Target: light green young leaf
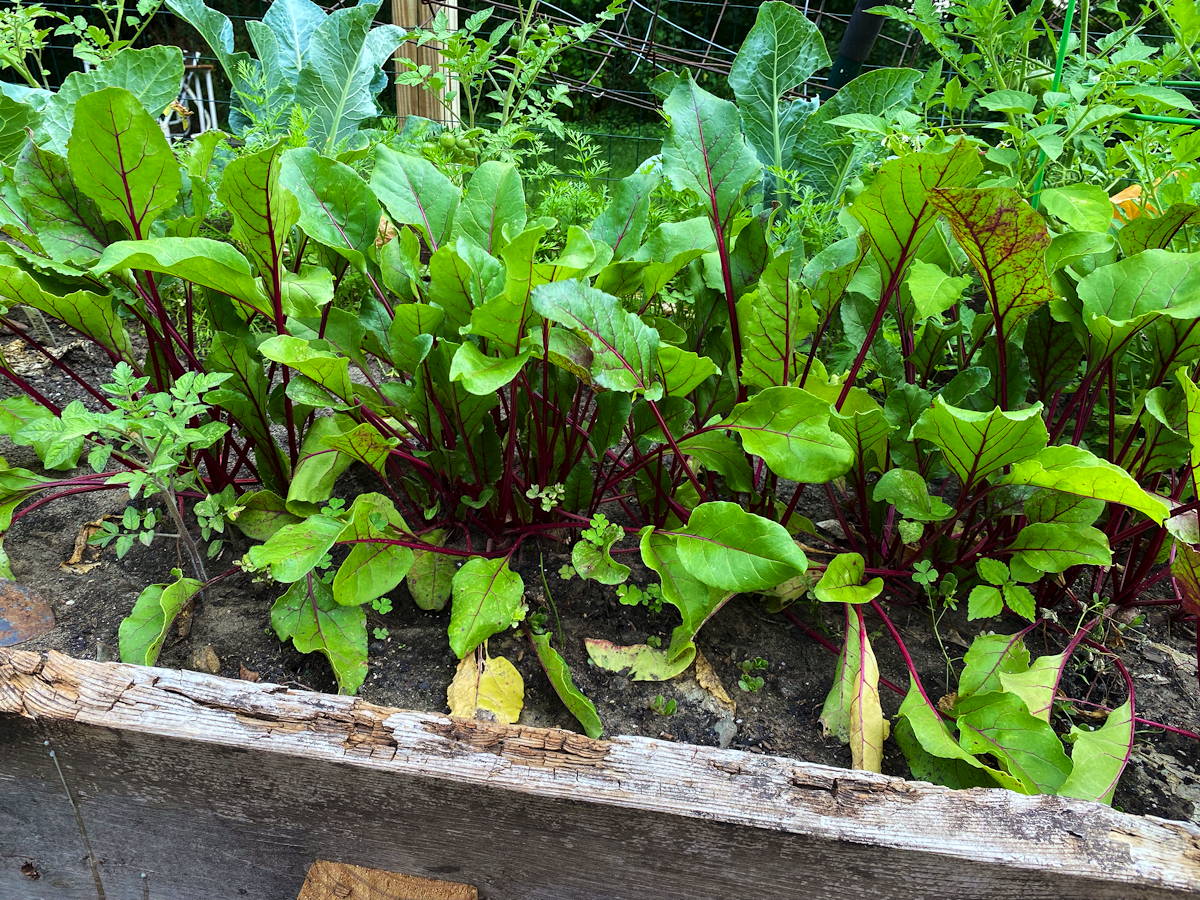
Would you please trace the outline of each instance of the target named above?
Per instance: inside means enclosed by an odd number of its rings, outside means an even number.
[[[1048,212],[1076,231],[1106,233],[1112,224],[1115,212],[1114,206],[1103,186],[1092,184],[1076,184],[1046,189],[1040,193],[1040,202]]]
[[[635,172],[613,185],[610,202],[592,224],[590,234],[595,240],[602,241],[612,247],[614,259],[621,260],[630,257],[639,247],[648,221],[651,195],[661,180],[660,172],[656,169],[649,172]]]
[[[454,556],[427,550],[415,550],[411,567],[408,572],[406,584],[417,606],[421,609],[429,611],[440,611],[451,598],[453,576],[456,572]],[[441,546],[445,538],[445,531],[440,528],[422,535],[422,539],[425,543]]]
[[[1096,456],[1086,449],[1070,445],[1044,447],[1033,457],[1016,463],[1008,474],[999,479],[999,483],[1037,486],[1075,495],[1124,505],[1141,512],[1157,524],[1161,524],[1170,516],[1170,509],[1166,501],[1142,488],[1126,470]]]
[[[619,527],[606,532],[601,543],[580,539],[572,547],[572,566],[583,580],[590,580],[607,585],[617,585],[625,582],[631,571],[629,567],[615,561],[611,554],[611,548],[623,536]]]
[[[958,694],[960,698],[1002,690],[1000,674],[1021,672],[1029,669],[1030,653],[1019,635],[1007,635],[991,634],[975,637],[964,658],[964,668],[960,676]]]
[[[694,639],[700,628],[733,596],[729,590],[710,585],[685,562],[679,547],[678,540],[647,527],[641,532],[640,547],[643,562],[659,576],[663,599],[678,609],[682,622],[673,630],[666,654],[672,672],[671,677],[691,664],[696,654]]]
[[[364,604],[381,597],[399,585],[413,564],[413,551],[407,547],[384,542],[408,535],[408,527],[390,499],[378,493],[364,493],[356,496],[350,509],[348,522],[336,539],[339,544],[351,543],[351,550],[338,569],[332,583],[332,595],[337,604],[349,606]]]
[[[133,610],[121,623],[118,630],[119,651],[122,662],[151,666],[155,665],[167,634],[173,622],[187,604],[204,586],[196,579],[183,577],[181,570],[173,568],[174,581],[168,584],[154,584],[145,588],[136,600]]]
[[[778,256],[767,264],[756,287],[742,296],[737,305],[737,313],[743,346],[742,380],[745,384],[764,388],[777,385],[791,385],[801,372],[794,354],[797,344],[813,331],[817,323],[817,313],[799,287],[789,276],[792,253],[788,252]]]
[[[266,359],[286,365],[316,382],[339,398],[351,400],[354,395],[349,373],[349,358],[316,346],[312,342],[289,335],[277,335],[261,343],[258,350]]]
[[[30,142],[16,163],[13,178],[29,228],[34,231],[46,254],[58,261],[83,266],[89,265],[101,255],[107,245],[126,236],[125,229],[103,217],[94,201],[80,191],[71,178],[66,158]]]
[[[1073,523],[1033,523],[1022,529],[1010,546],[1023,562],[1043,572],[1060,573],[1075,565],[1108,566],[1112,564],[1112,552],[1105,533],[1090,526]]]
[[[1003,593],[999,587],[984,583],[973,588],[968,597],[968,620],[973,620],[992,617],[1000,614],[1003,609]]]
[[[489,559],[481,557],[473,557],[464,564],[453,577],[450,621],[448,626],[449,644],[460,660],[491,636],[510,627],[521,619],[523,612],[524,583],[520,575],[512,571],[504,558]]]
[[[959,699],[955,709],[961,744],[966,751],[975,755],[990,754],[1002,762],[1008,773],[1022,782],[1026,793],[1056,793],[1070,772],[1071,764],[1064,751],[1061,742],[1049,724],[1031,715],[1017,694],[990,692]]]
[[[883,591],[883,578],[875,577],[863,585],[862,581],[865,570],[865,561],[859,553],[840,553],[831,559],[820,579],[813,589],[813,595],[822,602],[835,603],[858,604],[870,602]]]
[[[807,483],[824,483],[845,473],[853,463],[854,455],[847,441],[829,427],[831,404],[799,388],[777,385],[760,391],[748,400],[734,407],[729,416],[719,423],[719,427],[731,430],[740,438],[746,451],[763,459],[773,472],[784,478]]]
[[[717,501],[700,504],[692,512],[685,530],[674,532],[680,562],[698,580],[712,587],[734,592],[767,590],[805,571],[808,563],[804,554],[784,528],[775,522],[747,512],[735,503]]]
[[[264,543],[251,547],[245,557],[253,569],[269,569],[272,578],[277,582],[286,583],[296,582],[312,572],[313,568],[324,559],[345,527],[344,521],[325,515],[313,515],[297,523],[281,527]]]
[[[469,393],[480,396],[492,394],[512,381],[520,372],[531,355],[528,350],[512,357],[499,358],[486,355],[480,351],[476,344],[465,339],[455,352],[450,369],[450,382],[460,382]]]
[[[1058,790],[1059,795],[1111,804],[1116,786],[1130,758],[1134,742],[1134,722],[1132,701],[1128,701],[1110,712],[1103,726],[1091,731],[1072,726],[1069,738],[1073,743],[1071,772]]]
[[[335,602],[330,587],[318,578],[310,576],[296,581],[274,604],[271,611],[271,624],[281,642],[290,639],[297,650],[303,653],[319,652],[329,660],[338,684],[339,694],[355,694],[361,686],[367,674],[367,638],[365,609],[361,606],[341,606]]]
[[[974,485],[1003,468],[1033,456],[1047,444],[1048,432],[1041,416],[1042,408],[1040,403],[1026,409],[1008,412],[998,408],[984,412],[956,408],[937,397],[912,428],[910,437],[928,440],[942,450],[946,461],[962,483]]]
[[[283,143],[277,142],[256,152],[237,155],[225,168],[218,191],[218,198],[231,215],[233,222],[232,235],[246,253],[272,293],[281,286],[286,276],[283,255],[289,233],[299,219],[300,211],[295,196],[280,185]]]
[[[238,500],[236,512],[230,516],[230,520],[247,538],[258,541],[266,541],[284,526],[297,524],[301,519],[287,510],[283,498],[268,490],[261,490],[242,495]]]
[[[953,509],[940,498],[930,494],[927,482],[916,472],[899,468],[886,471],[876,483],[872,491],[872,499],[877,502],[891,503],[901,515],[908,519],[921,522],[932,522],[944,520],[953,514]]]
[[[949,276],[938,265],[922,260],[915,260],[911,263],[905,283],[912,297],[915,310],[915,319],[920,320],[938,316],[958,303],[963,293],[971,285],[971,278],[967,276]]]
[[[1035,717],[1049,723],[1054,699],[1061,677],[1065,661],[1063,653],[1037,657],[1026,671],[1008,672],[1000,672],[998,677],[1003,690],[1017,695],[1023,700],[1029,713]]]
[[[547,633],[531,635],[536,653],[555,692],[566,707],[579,722],[588,736],[594,739],[600,738],[603,732],[603,724],[593,703],[575,685],[565,660],[551,644],[551,635]]]

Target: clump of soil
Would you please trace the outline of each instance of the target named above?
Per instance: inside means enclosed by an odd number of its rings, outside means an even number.
[[[582,641],[591,636],[628,645],[658,635],[665,643],[678,618],[669,606],[660,614],[620,604],[613,589],[575,579],[565,582],[556,574],[568,558],[559,544],[525,545],[513,565],[524,578],[531,607],[546,610],[578,687],[595,702],[608,734],[639,735],[781,755],[830,765],[849,766],[849,749],[823,734],[817,718],[833,676],[835,657],[781,615],[769,615],[755,597],[737,597],[704,626],[697,643],[737,706],[731,712],[698,684],[691,671],[667,683],[634,682],[590,665]],[[169,539],[134,549],[121,561],[108,549],[96,556],[96,567],[64,568],[83,525],[125,507],[123,490],[75,495],[36,509],[20,521],[4,542],[17,579],[52,603],[59,622],[54,630],[25,644],[29,649],[56,649],[81,658],[116,659],[118,625],[146,584],[168,581],[170,569],[182,563]],[[269,626],[269,608],[281,589],[237,571],[208,589],[186,640],[169,637],[159,664],[329,691],[337,689],[323,657],[301,655],[278,641]],[[446,640],[447,613],[422,613],[401,588],[393,592],[394,610],[385,617],[370,611],[368,629],[385,628],[388,636],[369,641],[371,671],[360,694],[374,703],[418,710],[445,711],[445,692],[457,664]],[[1145,719],[1200,731],[1200,704],[1192,630],[1156,607],[1145,625],[1126,632],[1118,649],[1137,682],[1137,714]],[[1126,811],[1200,822],[1200,741],[1143,727],[1134,756],[1113,803]],[[927,608],[892,604],[893,615],[931,694],[953,690],[946,655],[957,665],[977,628],[951,613],[941,619],[939,645]],[[578,725],[554,695],[523,632],[513,631],[490,639],[490,653],[510,657],[526,680],[524,723],[576,729]],[[1100,656],[1079,655],[1062,688],[1068,696],[1112,707],[1125,701],[1125,685]],[[882,675],[906,689],[905,667],[887,633],[871,633]],[[802,604],[795,609],[809,630],[839,640],[840,616],[832,609]],[[43,373],[38,386],[58,403],[79,397],[79,389],[53,370]],[[753,692],[738,689],[741,662],[760,658],[767,661],[762,688]],[[232,566],[248,544],[235,535],[209,570],[214,575]],[[1034,633],[1027,639],[1034,654],[1059,652],[1061,635]],[[907,775],[904,759],[890,742],[883,766],[889,774]],[[37,469],[37,458],[21,448],[8,448],[8,462]],[[883,689],[885,713],[894,715],[901,696]],[[620,558],[634,566],[634,581],[647,580],[633,553]],[[672,699],[676,708],[670,716],[654,711]],[[98,359],[95,384],[108,375]],[[1020,626],[998,622],[997,629]]]

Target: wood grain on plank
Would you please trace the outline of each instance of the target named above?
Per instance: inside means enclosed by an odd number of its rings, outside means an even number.
[[[142,900],[135,872],[148,870],[163,886],[149,895],[191,900],[246,896],[252,900],[292,900],[310,861],[321,857],[477,885],[482,898],[573,898],[861,898],[1146,898],[1200,896],[1200,830],[1187,824],[1125,815],[1095,803],[982,789],[961,791],[779,758],[637,738],[600,741],[557,730],[467,722],[374,706],[363,701],[199,674],[0,649],[0,814],[0,876],[0,897],[63,900],[96,896],[71,835],[74,818],[40,741],[49,735],[107,881],[130,889],[108,898]],[[18,892],[17,866],[28,859],[61,886],[43,894]],[[220,883],[244,890],[213,893],[214,859],[221,864]]]
[[[310,868],[297,900],[477,900],[478,892],[473,886],[418,877],[318,859]]]

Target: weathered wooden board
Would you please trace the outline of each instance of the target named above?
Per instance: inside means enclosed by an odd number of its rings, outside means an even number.
[[[0,649],[0,897],[4,900],[94,900],[100,880],[106,900],[295,900],[311,862],[325,859],[475,885],[481,897],[520,900],[724,898],[989,898],[1121,900],[1200,895],[1200,829],[1180,823],[1128,816],[1095,804],[992,790],[952,791],[924,784],[764,756],[636,738],[601,741],[554,730],[470,723],[374,706],[363,701],[177,671],[83,661]]]
[[[342,863],[319,860],[311,866],[297,900],[478,900],[478,891],[472,887],[440,880],[422,878]]]

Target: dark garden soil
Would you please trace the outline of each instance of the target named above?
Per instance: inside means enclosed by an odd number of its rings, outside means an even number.
[[[670,606],[660,614],[619,604],[613,590],[592,583],[562,582],[557,573],[567,558],[563,546],[549,542],[524,546],[514,566],[524,577],[530,609],[546,609],[560,639],[558,644],[580,689],[594,701],[609,734],[638,735],[773,754],[844,767],[851,761],[847,747],[823,735],[817,718],[833,675],[835,656],[781,615],[769,615],[754,597],[736,597],[702,629],[697,643],[737,706],[732,712],[697,683],[691,671],[667,683],[634,682],[591,666],[582,641],[591,636],[624,644],[644,642],[652,634],[666,640],[677,619]],[[14,527],[4,542],[17,580],[50,601],[59,622],[54,630],[23,645],[31,649],[56,649],[81,658],[116,659],[118,626],[145,585],[168,580],[170,568],[180,565],[173,542],[162,538],[150,548],[138,546],[119,562],[110,549],[87,557],[97,565],[63,568],[84,525],[124,507],[123,490],[69,496],[31,512]],[[328,691],[337,689],[323,657],[302,655],[279,643],[269,626],[269,608],[280,590],[237,572],[208,589],[187,640],[169,637],[159,663]],[[456,663],[446,640],[447,613],[422,613],[400,587],[393,594],[394,610],[385,617],[369,611],[368,629],[387,628],[387,638],[370,640],[370,673],[360,694],[373,703],[441,713]],[[1200,731],[1200,691],[1197,686],[1193,625],[1170,621],[1169,614],[1153,607],[1146,624],[1106,640],[1118,649],[1136,679],[1138,717]],[[1144,727],[1113,805],[1126,811],[1200,822],[1200,741]],[[526,679],[524,723],[576,729],[578,725],[554,695],[522,631],[494,636],[488,650],[511,658]],[[930,693],[947,693],[946,662],[926,608],[893,604],[891,608]],[[1125,684],[1104,658],[1079,652],[1062,688],[1066,695],[1111,707],[1125,701]],[[938,628],[946,652],[957,663],[979,627],[950,612]],[[883,676],[906,689],[905,667],[883,628],[871,634]],[[63,404],[82,393],[67,379],[29,359],[39,389]],[[794,608],[811,631],[839,640],[840,620],[833,609]],[[738,689],[739,663],[760,657],[768,661],[763,688],[753,693]],[[210,575],[222,572],[244,553],[247,543],[236,536],[210,566]],[[1061,650],[1062,635],[1031,633],[1028,641],[1034,654]],[[10,464],[38,468],[32,452],[9,446],[3,451]],[[883,766],[888,774],[908,774],[899,751],[890,742]],[[883,688],[884,713],[894,714],[901,696]],[[651,708],[658,697],[678,704],[668,717]],[[637,581],[636,553],[618,557],[633,567]],[[996,624],[997,630],[1020,628],[1016,620]],[[96,382],[104,381],[107,371],[96,365]]]

